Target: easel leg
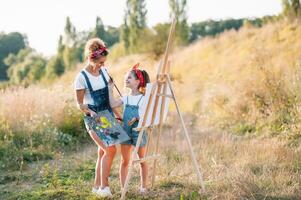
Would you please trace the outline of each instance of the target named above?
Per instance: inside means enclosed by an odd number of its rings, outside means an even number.
[[[160,124],[159,126],[157,138],[155,149],[155,154],[153,155],[157,155],[159,151],[159,146],[161,131],[162,127]],[[154,185],[156,172],[156,167],[157,159],[155,159],[153,163],[153,171],[151,183],[151,187],[155,186]]]
[[[135,155],[136,156],[141,143],[143,130],[142,129],[139,133],[138,139],[130,160],[129,165],[128,171],[125,182],[122,192],[121,196],[121,200],[124,200],[125,198],[126,193],[128,188],[130,177],[131,179],[131,175],[133,168],[133,160],[135,159]]]
[[[157,155],[159,151],[160,135],[161,137],[162,127],[163,119],[165,107],[165,96],[163,96],[162,99],[161,107],[160,112],[159,128],[158,131],[157,140],[155,150],[155,155]],[[156,173],[156,167],[157,159],[154,160],[153,169],[152,182],[151,186],[153,187],[154,185]],[[166,95],[167,86],[166,81],[163,85],[163,90],[162,94],[165,95]],[[159,86],[158,91],[161,92],[161,87],[160,88]],[[162,86],[161,84],[160,86]]]
[[[173,98],[174,97],[173,101],[174,100],[177,112],[180,118],[181,124],[184,131],[187,142],[189,147],[190,153],[195,169],[197,175],[199,180],[202,191],[203,192],[205,192],[205,188],[202,176],[194,153],[193,150],[190,139],[189,135],[187,130],[181,113],[178,106],[173,90],[169,76],[168,77],[168,81]]]
[[[153,129],[151,128],[149,128],[146,130],[147,134],[147,141],[146,152],[145,157],[147,157],[149,151],[150,145],[150,143],[152,139],[152,135]]]

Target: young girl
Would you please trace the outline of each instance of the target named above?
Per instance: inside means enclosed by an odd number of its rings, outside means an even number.
[[[147,72],[138,68],[139,64],[138,62],[133,68],[126,76],[125,83],[126,87],[131,90],[129,95],[124,95],[121,99],[117,100],[114,99],[112,91],[112,85],[110,88],[110,96],[109,94],[111,108],[114,108],[123,105],[124,108],[123,113],[123,127],[126,131],[131,139],[121,144],[121,151],[122,161],[120,167],[120,182],[123,189],[125,181],[128,171],[128,166],[131,154],[132,146],[136,145],[139,133],[139,132],[132,130],[137,127],[139,119],[142,115],[141,111],[143,102],[146,84],[150,82],[149,76]],[[146,190],[146,186],[147,178],[148,171],[146,162],[139,163],[141,167],[140,169],[141,183],[140,192],[145,194]],[[147,134],[143,133],[142,141],[139,148],[138,153],[139,158],[144,158],[146,151],[146,147],[145,147],[147,140],[146,135]]]

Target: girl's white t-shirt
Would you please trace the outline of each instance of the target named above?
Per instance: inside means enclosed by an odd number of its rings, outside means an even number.
[[[143,110],[143,105],[144,99],[145,97],[141,94],[139,95],[123,95],[125,96],[121,97],[121,101],[123,102],[123,107],[125,110],[125,106],[126,104],[133,105],[137,105],[137,103],[139,107],[138,111],[140,119],[141,118],[143,114],[142,112]],[[141,100],[139,99],[141,98]],[[140,102],[138,101],[140,100]],[[139,105],[138,103],[139,102]]]
[[[74,82],[74,86],[75,90],[78,90],[85,89],[85,92],[83,102],[85,104],[89,104],[94,105],[94,102],[91,96],[91,94],[84,76],[81,72],[79,72],[76,77]],[[91,74],[85,69],[83,69],[87,75],[88,78],[91,84],[93,91],[101,89],[105,87],[105,83],[103,79],[101,74],[100,74],[97,76],[95,76]],[[102,67],[101,69],[103,73],[106,79],[108,83],[110,79],[109,76],[107,72],[107,68],[106,67]]]

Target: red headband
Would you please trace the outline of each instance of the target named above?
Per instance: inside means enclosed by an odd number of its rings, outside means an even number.
[[[102,56],[104,52],[107,52],[107,48],[103,46],[99,46],[101,47],[99,49],[95,51],[90,54],[90,58],[93,59],[98,58],[101,54]]]
[[[145,81],[142,73],[141,70],[137,69],[138,68],[140,64],[138,63],[133,66],[133,70],[135,73],[139,81],[140,81],[139,86],[140,87],[145,87]]]

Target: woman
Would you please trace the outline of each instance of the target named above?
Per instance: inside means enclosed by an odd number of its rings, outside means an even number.
[[[76,100],[79,108],[85,115],[84,119],[87,131],[98,147],[98,156],[95,169],[95,178],[94,185],[92,189],[92,192],[103,197],[107,197],[112,196],[109,186],[108,180],[112,163],[116,152],[116,146],[112,146],[106,147],[97,135],[88,124],[88,118],[97,115],[97,111],[108,110],[112,112],[109,102],[108,85],[109,77],[104,66],[108,52],[103,41],[98,38],[92,38],[86,44],[85,51],[85,55],[87,59],[87,63],[83,70],[76,76],[75,82]]]

